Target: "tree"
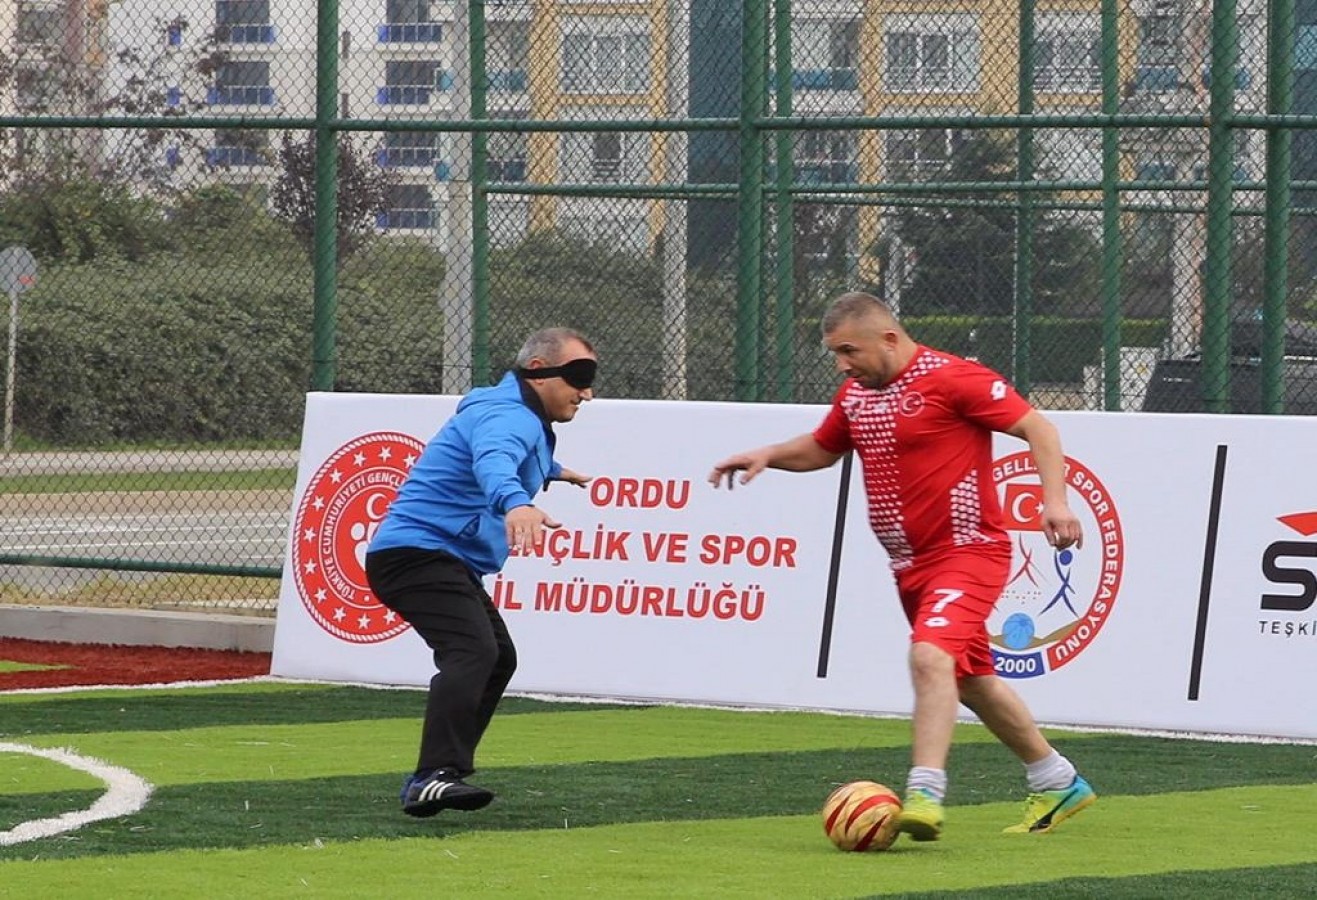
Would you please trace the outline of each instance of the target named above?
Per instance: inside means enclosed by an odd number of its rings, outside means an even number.
[[[338,265],[342,264],[373,237],[376,214],[387,210],[389,188],[395,183],[395,175],[378,166],[346,135],[340,135],[338,142],[337,213],[336,234]],[[286,223],[309,256],[313,254],[315,218],[315,137],[311,133],[300,139],[288,133],[283,133],[278,154],[281,172],[271,192],[271,201],[275,217]]]
[[[1015,295],[1016,213],[1014,193],[939,194],[922,206],[906,208],[895,215],[895,231],[902,244],[911,249],[916,260],[909,283],[902,287],[901,308],[907,316],[947,312],[1003,316],[1012,313]],[[1035,312],[1041,314],[1090,309],[1095,295],[1098,243],[1089,228],[1066,221],[1046,209],[1046,195],[1035,195],[1039,206],[1035,214],[1034,281]],[[1008,181],[1016,176],[1015,145],[1010,133],[981,131],[962,140],[936,175],[936,180],[962,183]],[[941,204],[941,197],[949,197],[954,203]]]
[[[205,91],[219,66],[229,58],[212,36],[196,47],[170,52],[161,37],[187,30],[186,19],[155,19],[133,33],[133,43],[110,46],[106,2],[88,5],[85,26],[49,33],[49,23],[10,56],[0,50],[0,96],[11,96],[20,115],[98,115],[179,118],[204,108]],[[204,131],[164,126],[148,128],[97,129],[41,128],[0,129],[0,189],[15,183],[87,179],[117,182],[162,200],[175,193],[174,170],[188,156],[199,152],[205,143]]]

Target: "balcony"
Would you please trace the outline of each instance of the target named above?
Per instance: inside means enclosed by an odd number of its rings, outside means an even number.
[[[1142,92],[1166,92],[1189,86],[1182,77],[1178,65],[1149,65],[1136,67],[1133,89]],[[1247,90],[1253,85],[1251,70],[1245,67],[1240,67],[1235,71],[1234,90]],[[1200,83],[1205,88],[1210,86],[1210,67],[1205,65],[1200,74]]]
[[[513,159],[502,160],[490,159],[487,164],[487,177],[490,182],[511,183],[520,183],[526,181],[527,166],[526,159]]]
[[[216,27],[216,41],[223,44],[272,44],[276,42],[276,32],[274,26],[268,23],[258,23],[254,24],[221,24]]]
[[[238,146],[219,146],[206,150],[206,162],[208,166],[219,168],[262,166],[266,164],[263,152],[259,148]]]
[[[207,91],[206,100],[207,105],[242,106],[269,106],[275,104],[275,95],[274,88],[270,86],[238,85],[230,86],[214,86]]]
[[[379,105],[427,105],[432,102],[434,94],[451,91],[453,86],[452,74],[445,70],[438,70],[436,74],[435,85],[387,85],[377,88],[376,101]]]
[[[794,179],[799,184],[809,186],[836,184],[852,184],[858,182],[858,165],[852,162],[830,162],[812,163],[806,162],[795,166]]]
[[[422,22],[420,23],[389,23],[377,25],[377,38],[380,43],[405,43],[409,44],[441,42],[443,37],[443,24],[432,22]]]
[[[1248,90],[1252,85],[1252,78],[1250,69],[1241,67],[1236,70],[1235,75],[1233,88],[1236,90]],[[1201,75],[1202,85],[1206,88],[1210,87],[1211,79],[1211,75],[1210,66],[1204,66]]]
[[[1144,92],[1163,92],[1175,90],[1182,85],[1179,68],[1173,65],[1147,65],[1137,67],[1134,79],[1134,90]]]
[[[376,227],[382,230],[413,229],[431,229],[435,226],[436,214],[434,210],[420,209],[392,209],[376,215]]]
[[[855,68],[794,69],[792,75],[792,87],[796,90],[834,91],[855,91],[857,87],[857,73]]]
[[[440,155],[437,147],[413,147],[401,146],[399,147],[384,147],[379,149],[376,154],[376,164],[382,167],[413,168],[427,168],[434,166]]]
[[[528,75],[524,69],[488,70],[488,89],[492,91],[511,92],[525,92],[528,88]]]
[[[425,105],[430,103],[434,89],[427,86],[384,86],[377,89],[376,102],[381,105]]]

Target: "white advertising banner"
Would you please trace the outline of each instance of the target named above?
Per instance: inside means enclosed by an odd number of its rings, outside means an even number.
[[[895,713],[908,713],[907,633],[883,552],[868,529],[862,483],[848,462],[816,474],[766,473],[748,487],[717,491],[704,481],[713,462],[733,452],[814,429],[826,410],[818,406],[598,400],[558,430],[557,459],[596,478],[586,490],[558,483],[535,501],[563,524],[534,556],[512,558],[502,574],[486,580],[517,644],[520,663],[510,690]],[[1048,722],[1317,737],[1317,710],[1307,690],[1317,675],[1317,474],[1297,463],[1317,437],[1317,422],[1306,419],[1057,412],[1067,454],[1071,503],[1086,528],[1083,548],[1055,553],[1037,528],[1038,484],[1025,444],[999,435],[994,472],[1015,546],[1011,580],[989,625],[1000,674],[1012,680],[1040,719]],[[426,685],[435,664],[421,640],[370,595],[361,566],[365,545],[415,456],[457,405],[455,397],[310,394],[275,636],[273,673],[284,677]]]

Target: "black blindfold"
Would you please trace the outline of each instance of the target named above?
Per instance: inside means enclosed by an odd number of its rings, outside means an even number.
[[[556,377],[560,377],[573,388],[583,390],[591,388],[597,373],[597,361],[593,359],[579,358],[555,367],[519,368],[517,373],[523,378],[535,380]]]

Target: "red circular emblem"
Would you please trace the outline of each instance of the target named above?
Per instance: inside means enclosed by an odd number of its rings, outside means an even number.
[[[293,578],[306,610],[321,627],[339,639],[355,643],[372,643],[391,639],[410,627],[396,613],[380,604],[368,587],[364,569],[365,551],[395,494],[424,448],[415,437],[395,432],[375,432],[358,437],[336,450],[308,482],[295,516],[292,554]]]
[[[901,398],[899,404],[899,410],[902,415],[907,416],[913,416],[917,415],[922,411],[926,404],[925,398],[917,391],[905,392]]]

